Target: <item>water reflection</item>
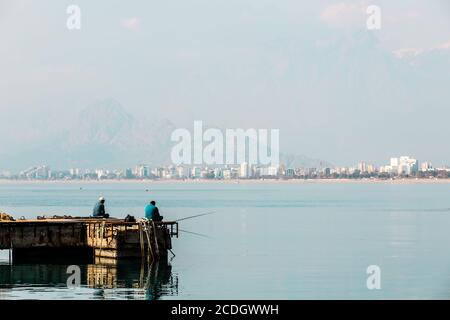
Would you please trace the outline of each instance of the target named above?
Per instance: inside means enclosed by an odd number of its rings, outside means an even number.
[[[178,295],[178,275],[173,275],[171,264],[165,259],[150,264],[139,261],[97,261],[93,264],[79,265],[81,273],[81,287],[91,289],[83,298],[92,299],[108,299],[112,297],[122,299],[144,299],[155,300],[167,295]],[[8,290],[29,288],[30,292],[40,287],[72,290],[67,287],[67,280],[70,275],[67,271],[68,264],[2,264],[0,268],[0,289],[3,297]]]

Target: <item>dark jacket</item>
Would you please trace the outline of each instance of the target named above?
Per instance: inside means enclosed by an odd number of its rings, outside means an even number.
[[[93,217],[102,217],[106,216],[105,207],[103,202],[102,204],[99,200],[99,202],[97,202],[93,210]]]

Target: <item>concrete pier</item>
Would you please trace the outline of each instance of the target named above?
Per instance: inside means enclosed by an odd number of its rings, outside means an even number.
[[[72,259],[91,261],[98,259],[108,260],[141,258],[146,257],[150,260],[157,260],[162,257],[167,257],[168,252],[172,247],[171,237],[178,237],[178,222],[127,222],[117,219],[71,218],[49,219],[6,221],[0,221],[0,249],[12,249],[12,261],[31,260],[39,261],[48,258],[65,260]]]

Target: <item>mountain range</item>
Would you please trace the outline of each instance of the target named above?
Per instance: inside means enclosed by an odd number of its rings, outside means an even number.
[[[48,138],[18,152],[5,155],[0,159],[1,168],[16,171],[22,170],[34,165],[47,165],[56,170],[74,167],[81,168],[119,168],[132,167],[137,164],[144,163],[153,166],[170,164],[170,154],[173,144],[170,140],[171,134],[176,128],[172,122],[166,119],[150,118],[137,118],[127,112],[121,104],[113,99],[107,99],[89,106],[82,110],[69,128],[63,130],[57,135]],[[314,159],[304,156],[280,154],[281,159],[287,166],[308,166],[320,168],[329,164],[328,162]]]
[[[147,163],[153,165],[169,162],[170,152],[170,134],[175,128],[171,122],[165,119],[150,119],[136,118],[127,112],[120,103],[112,99],[108,99],[94,104],[82,110],[73,124],[58,135],[36,143],[31,147],[25,148],[19,152],[3,156],[0,162],[1,167],[10,170],[20,170],[33,165],[46,164],[52,168],[59,169],[74,167],[87,168],[103,167],[114,168],[128,167],[140,163]]]

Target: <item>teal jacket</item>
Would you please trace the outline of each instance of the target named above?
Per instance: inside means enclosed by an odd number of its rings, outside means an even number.
[[[148,204],[145,208],[145,218],[146,218],[150,220],[156,221],[158,222],[163,220],[163,218],[159,213],[159,209],[155,206],[151,204]]]
[[[153,204],[148,204],[145,208],[145,218],[150,219],[148,220],[153,220],[155,209],[156,211],[156,206],[152,205]]]

